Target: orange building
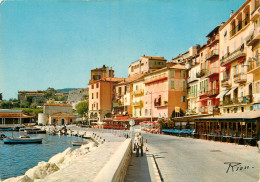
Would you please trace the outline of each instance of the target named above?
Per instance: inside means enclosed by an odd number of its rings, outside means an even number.
[[[104,65],[102,68],[98,68],[91,70],[91,79],[89,83],[89,114],[88,112],[90,124],[91,123],[96,122],[101,123],[105,117],[111,117],[112,113],[111,114],[112,108],[112,101],[114,100],[115,96],[114,91],[114,87],[115,83],[119,83],[117,82],[124,80],[121,78],[114,78],[114,70],[110,69]]]

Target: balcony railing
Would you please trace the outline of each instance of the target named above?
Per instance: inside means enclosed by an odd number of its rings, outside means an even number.
[[[189,82],[187,83],[191,83],[197,81],[199,80],[195,77],[189,77],[187,81]]]
[[[200,113],[205,114],[209,113],[208,112],[208,106],[202,106],[204,107],[199,107],[199,109],[198,109]]]
[[[212,37],[207,41],[207,45],[209,46],[219,40],[219,34],[216,35]]]
[[[220,61],[221,62],[221,66],[223,66],[236,60],[240,58],[246,57],[246,53],[244,49],[244,45],[241,46],[241,47],[237,49],[233,52],[232,53],[228,53],[224,56],[222,58]]]
[[[247,17],[241,22],[239,22],[237,26],[233,28],[230,32],[230,39],[232,37],[241,30],[247,25],[248,25],[250,21],[249,17]]]
[[[209,90],[207,94],[209,96],[213,96],[219,94],[219,89],[211,89],[213,90]]]
[[[219,50],[218,49],[214,49],[212,50],[207,54],[206,59],[209,60],[210,60],[214,58],[219,56]]]
[[[207,71],[207,75],[208,77],[219,74],[219,67],[213,67]]]
[[[168,101],[162,101],[161,103],[157,103],[153,106],[157,107],[155,108],[162,107],[168,106]]]
[[[188,99],[193,98],[198,96],[198,94],[196,93],[191,93],[187,94],[187,97]]]
[[[124,106],[124,103],[119,101],[118,102],[114,101],[113,102],[113,107],[120,107]]]
[[[199,95],[202,96],[203,95],[207,95],[208,94],[208,90],[207,89],[203,89],[199,91]]]
[[[134,102],[131,104],[135,107],[139,107],[143,106],[143,101],[136,101],[138,102]]]
[[[249,46],[251,46],[259,41],[260,37],[260,27],[259,24],[253,32],[251,36],[247,39],[246,44]]]
[[[151,77],[146,77],[144,82],[147,83],[153,82],[165,79],[168,79],[167,73],[162,73],[164,74],[156,75],[155,75]]]
[[[141,90],[137,90],[133,91],[133,95],[136,95],[134,96],[139,95],[143,95],[144,94],[144,90],[142,88]]]
[[[248,104],[253,102],[253,98],[252,95],[247,95],[249,96],[240,97],[238,98],[238,102],[241,104]]]
[[[237,83],[245,83],[247,80],[247,75],[244,73],[237,73],[239,74],[235,74],[234,77],[234,82]]]
[[[249,62],[248,72],[251,72],[252,70],[256,71],[260,70],[260,57],[256,57],[256,60],[253,60]]]
[[[200,78],[206,75],[206,69],[204,69],[200,70],[200,71],[196,73],[196,77],[199,78]]]
[[[231,87],[231,82],[229,78],[230,77],[224,77],[222,81],[221,79],[221,86],[224,87]]]

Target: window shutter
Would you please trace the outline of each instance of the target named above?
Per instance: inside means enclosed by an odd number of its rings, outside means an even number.
[[[171,70],[171,78],[174,78],[175,74],[175,70]]]
[[[171,80],[171,89],[174,89],[174,80]]]

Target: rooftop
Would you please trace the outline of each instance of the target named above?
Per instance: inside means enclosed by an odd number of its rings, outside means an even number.
[[[74,115],[66,113],[56,113],[51,115],[53,118],[53,116],[56,117],[60,116],[65,117],[74,117]]]
[[[49,104],[44,104],[44,106],[70,106],[71,107],[73,105],[69,104],[53,104],[47,103]]]

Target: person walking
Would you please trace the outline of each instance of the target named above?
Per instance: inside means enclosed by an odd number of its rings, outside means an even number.
[[[134,148],[136,152],[136,157],[139,157],[139,144],[140,146],[139,142],[140,144],[139,135],[137,132],[134,139]]]
[[[139,147],[141,151],[141,156],[143,156],[143,137],[139,131],[138,140],[139,138]]]

